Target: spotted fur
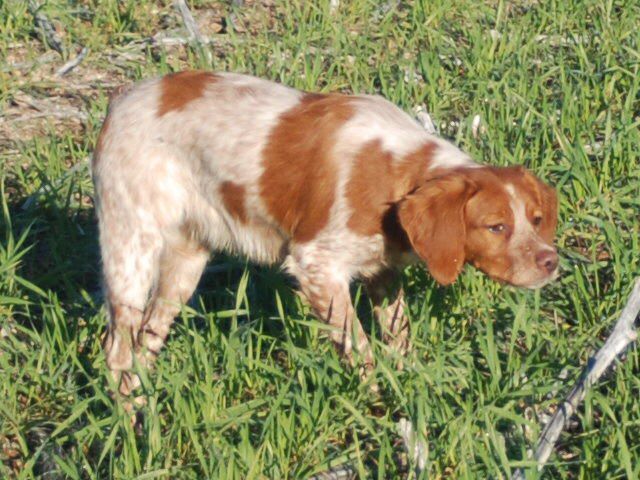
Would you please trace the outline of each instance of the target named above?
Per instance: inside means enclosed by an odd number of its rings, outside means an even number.
[[[91,167],[95,184],[105,288],[110,321],[105,343],[107,362],[123,393],[129,393],[139,382],[130,372],[135,355],[143,365],[157,356],[180,305],[192,295],[211,252],[230,252],[262,264],[278,264],[295,277],[318,317],[332,326],[330,337],[347,359],[359,358],[365,370],[373,364],[370,346],[354,311],[349,292],[351,280],[364,279],[387,341],[403,352],[408,346],[408,326],[398,272],[403,266],[421,259],[440,283],[452,283],[465,263],[471,263],[499,280],[525,286],[539,286],[554,276],[558,260],[552,242],[556,211],[554,192],[524,170],[483,167],[451,144],[424,131],[413,119],[382,97],[309,94],[249,76],[225,73],[185,72],[143,82],[112,100]],[[493,224],[504,224],[504,235],[487,231]]]

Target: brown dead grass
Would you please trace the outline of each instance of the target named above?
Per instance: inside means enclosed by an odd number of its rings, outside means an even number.
[[[148,61],[147,48],[156,57],[165,56],[174,70],[190,68],[189,44],[164,44],[161,39],[187,38],[180,14],[171,6],[140,5],[137,22],[142,33],[150,35],[137,40],[105,45],[104,49],[91,51],[81,63],[63,78],[55,74],[65,62],[61,55],[48,47],[34,34],[32,38],[8,44],[5,60],[0,68],[0,132],[0,155],[10,157],[16,154],[20,145],[37,137],[52,135],[71,135],[75,141],[88,133],[95,135],[93,121],[101,122],[105,106],[100,106],[97,119],[94,102],[108,98],[112,92],[136,80],[138,71]],[[232,27],[237,34],[253,35],[266,28],[274,28],[276,14],[274,1],[253,1],[247,0],[242,7],[232,11],[226,2],[215,2],[206,6],[192,6],[191,10],[203,36],[214,40],[210,47],[216,56],[223,57],[228,48],[228,32]],[[63,39],[68,35],[59,19],[50,18],[58,35]],[[81,49],[80,44],[67,53],[73,59]],[[105,30],[98,32],[106,42],[113,33]],[[83,21],[89,27],[91,22]]]

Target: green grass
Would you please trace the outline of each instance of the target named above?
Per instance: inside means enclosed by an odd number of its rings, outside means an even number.
[[[215,38],[210,62],[204,51],[146,46],[141,40],[181,25],[173,9],[150,1],[48,1],[42,9],[61,31],[66,58],[44,56],[49,51],[33,34],[33,21],[23,1],[0,2],[0,138],[0,184],[2,188],[0,250],[0,478],[301,478],[347,461],[354,464],[362,478],[415,478],[393,426],[398,418],[409,418],[429,442],[429,462],[423,478],[506,478],[524,463],[539,433],[540,417],[568,392],[562,376],[575,377],[609,331],[639,270],[640,166],[640,5],[635,1],[476,2],[472,0],[407,2],[343,1],[337,14],[312,2],[275,2],[273,9],[249,5],[235,12],[243,31],[214,33],[213,22],[203,26],[203,34]],[[143,380],[148,405],[140,433],[134,433],[122,408],[111,399],[100,341],[106,321],[100,293],[96,229],[90,176],[83,162],[91,153],[111,90],[117,85],[186,67],[247,72],[309,90],[379,93],[407,110],[424,103],[444,135],[487,164],[524,164],[557,188],[561,197],[558,237],[563,275],[555,284],[535,293],[500,286],[468,268],[454,286],[440,289],[421,268],[408,269],[404,277],[412,320],[413,349],[403,371],[396,371],[384,346],[375,341],[380,397],[375,397],[339,359],[317,323],[277,269],[261,269],[232,258],[218,258],[203,279],[194,301],[182,311],[155,371]],[[640,477],[640,356],[635,348],[587,398],[571,431],[564,434],[542,478],[636,478]],[[19,117],[35,113],[20,100],[25,95],[42,102],[58,101],[87,113],[86,120]],[[52,75],[83,44],[92,50],[83,63],[63,80]],[[228,2],[190,2],[197,19],[213,12],[230,13]],[[363,296],[358,303],[362,321],[376,334]],[[470,126],[475,114],[482,116],[483,132],[475,139]],[[11,64],[37,61],[17,71]],[[529,468],[528,479],[540,476]]]

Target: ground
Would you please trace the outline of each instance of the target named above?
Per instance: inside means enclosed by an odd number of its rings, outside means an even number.
[[[416,478],[396,429],[396,420],[407,418],[430,445],[424,478],[509,478],[514,469],[524,464],[543,423],[610,330],[638,272],[640,253],[640,74],[640,4],[633,1],[404,1],[278,2],[188,2],[207,46],[189,46],[181,17],[169,1],[49,1],[39,10],[50,22],[60,43],[59,52],[38,34],[28,2],[0,1],[0,184],[3,193],[0,244],[0,476],[24,478],[303,478],[347,462],[361,478]],[[140,79],[188,67],[248,72],[306,90],[379,93],[409,111],[421,106],[429,112],[440,132],[481,161],[493,165],[524,164],[558,189],[561,201],[558,237],[562,274],[556,283],[536,292],[497,285],[469,267],[453,287],[439,288],[422,268],[407,269],[404,276],[412,320],[413,350],[399,372],[382,344],[375,342],[379,396],[360,384],[357,373],[340,362],[321,329],[278,270],[258,268],[227,256],[213,259],[194,300],[181,314],[155,371],[144,379],[145,419],[135,433],[125,412],[111,399],[100,341],[106,321],[100,289],[96,230],[88,163],[112,90]],[[543,478],[638,478],[640,474],[640,357],[634,348],[587,398],[560,441]],[[366,302],[355,286],[362,321],[378,339]],[[55,72],[87,46],[87,57],[64,77]]]

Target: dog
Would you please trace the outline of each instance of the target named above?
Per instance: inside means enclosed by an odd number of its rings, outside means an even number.
[[[95,189],[105,294],[109,320],[104,342],[106,362],[124,396],[139,385],[139,378],[131,372],[135,360],[145,367],[158,355],[181,304],[190,298],[212,252],[231,252],[261,264],[279,264],[296,279],[317,318],[332,326],[329,336],[345,359],[367,370],[374,364],[369,342],[355,314],[350,295],[350,284],[355,278],[364,281],[383,333],[383,340],[402,353],[408,348],[409,329],[399,274],[404,266],[422,261],[438,284],[451,285],[467,263],[503,283],[538,289],[557,276],[558,256],[553,242],[557,223],[557,193],[522,167],[482,166],[449,142],[427,133],[414,119],[380,96],[306,93],[272,82],[241,74],[186,71],[143,82],[113,99],[99,136],[91,166]]]

